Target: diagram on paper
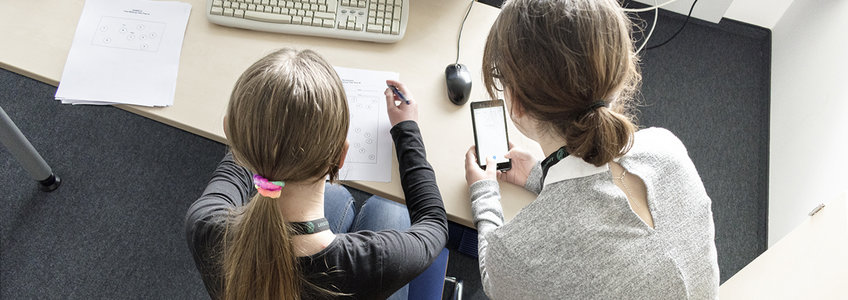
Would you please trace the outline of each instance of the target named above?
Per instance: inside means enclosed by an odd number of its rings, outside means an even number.
[[[349,128],[348,139],[350,146],[348,153],[348,162],[377,164],[377,151],[380,109],[379,101],[385,101],[368,96],[368,94],[374,95],[373,91],[354,90],[356,91],[345,91],[348,95],[348,100],[351,122],[351,128]]]
[[[387,79],[397,80],[398,73],[338,67],[334,67],[343,84],[347,98],[350,117],[350,124],[347,137],[349,147],[345,162],[339,173],[339,179],[344,180],[361,180],[383,182],[391,182],[392,152],[392,138],[389,132],[391,128],[386,110],[386,101],[384,93]]]
[[[126,18],[113,17],[103,16],[98,25],[92,41],[93,45],[105,47],[124,49],[154,52],[158,51],[162,36],[165,30],[165,23],[138,20]]]

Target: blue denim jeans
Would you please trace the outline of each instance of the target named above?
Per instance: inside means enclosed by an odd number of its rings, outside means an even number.
[[[336,234],[341,234],[365,230],[375,231],[386,230],[407,230],[410,226],[410,221],[408,211],[405,205],[377,196],[373,196],[367,199],[357,212],[354,198],[346,188],[340,185],[325,183],[325,216],[329,223],[331,231]],[[409,285],[407,284],[387,299],[407,300]]]

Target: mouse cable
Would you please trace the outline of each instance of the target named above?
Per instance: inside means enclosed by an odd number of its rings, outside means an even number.
[[[457,51],[455,65],[459,63],[458,62],[460,57],[460,44],[463,28],[468,16],[469,15],[475,1],[476,0],[471,0],[471,2],[468,7],[467,11],[462,21],[457,40]]]
[[[658,17],[658,12],[659,6],[656,5],[657,1],[658,0],[654,0],[654,18],[653,23],[649,32],[641,46],[636,50],[636,54],[639,54],[647,44],[653,33],[655,29],[657,23]],[[647,48],[650,49],[652,48]]]
[[[687,16],[682,26],[669,38],[665,41],[656,45],[650,46],[645,49],[649,50],[657,48],[662,46],[666,44],[676,37],[685,27],[689,21],[696,3],[699,1],[695,0],[692,4],[689,11]],[[647,43],[647,39],[645,43],[646,45]]]

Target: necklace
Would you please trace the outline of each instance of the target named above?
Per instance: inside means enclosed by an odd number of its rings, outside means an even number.
[[[613,177],[614,181],[616,179],[620,181],[622,185],[625,189],[625,193],[628,200],[633,200],[628,202],[634,204],[640,208],[642,208],[641,205],[640,205],[636,203],[636,199],[632,199],[632,193],[629,187],[624,180],[625,176],[626,176],[628,171],[624,170],[620,177]]]

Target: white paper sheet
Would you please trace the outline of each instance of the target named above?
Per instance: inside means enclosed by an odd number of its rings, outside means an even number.
[[[385,97],[383,93],[387,87],[385,81],[389,79],[398,80],[399,73],[335,67],[336,71],[342,80],[348,100],[350,115],[350,125],[347,138],[350,145],[344,165],[340,171],[340,180],[357,180],[391,182],[392,154],[392,139],[390,133],[391,126],[388,117]]]
[[[168,106],[173,104],[180,53],[191,6],[187,3],[139,0],[86,0],[55,98],[63,103],[96,104],[112,104],[119,103],[149,106]]]

